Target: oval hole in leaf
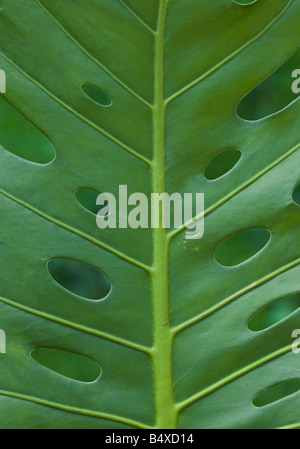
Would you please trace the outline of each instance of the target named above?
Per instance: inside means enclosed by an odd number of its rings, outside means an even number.
[[[25,160],[40,164],[49,164],[55,157],[55,151],[54,147],[48,138],[34,126],[29,121],[2,98],[0,96],[0,145],[2,146],[8,151]]]
[[[218,154],[212,159],[211,159],[206,168],[204,172],[204,176],[209,180],[215,180],[229,172],[237,163],[241,156],[241,150],[231,149],[229,150],[225,150]]]
[[[299,96],[299,93],[297,94],[292,91],[292,83],[298,81],[292,78],[292,74],[295,68],[299,68],[300,62],[300,49],[298,49],[296,53],[284,64],[269,77],[257,86],[247,95],[242,99],[238,106],[237,112],[240,117],[247,120],[257,120],[279,111],[287,106]]]
[[[239,5],[249,5],[257,2],[259,0],[232,0],[234,4],[235,3]]]
[[[300,379],[292,379],[278,384],[267,389],[260,393],[252,400],[253,404],[257,407],[262,407],[272,403],[292,394],[293,394],[300,390]]]
[[[102,273],[96,269],[83,263],[67,259],[53,259],[48,262],[48,269],[50,274],[55,281],[70,292],[87,299],[98,300],[102,299],[107,296],[111,289],[111,285],[107,277]]]
[[[300,184],[294,189],[293,193],[292,198],[295,203],[299,205],[300,205]]]
[[[101,194],[91,189],[86,188],[82,188],[75,191],[75,196],[80,205],[89,211],[96,215],[101,209],[103,212],[103,216],[108,215],[109,211],[108,201],[102,206],[96,204],[97,197]],[[102,196],[104,200],[106,199]]]
[[[37,348],[31,352],[31,357],[37,362],[47,368],[61,375],[71,379],[86,383],[93,382],[100,377],[102,371],[99,364],[93,360],[83,355],[62,350],[47,348]]]
[[[228,238],[219,244],[215,252],[215,260],[222,265],[230,267],[238,265],[252,257],[262,249],[266,245],[270,238],[270,232],[263,228],[254,228],[243,231]]]
[[[260,331],[269,327],[284,319],[300,307],[300,293],[281,299],[261,309],[249,320],[248,325],[249,329],[255,332]]]
[[[90,98],[97,103],[102,106],[109,106],[113,103],[112,102],[109,96],[104,92],[100,89],[90,84],[86,83],[81,83],[81,87],[84,93]]]

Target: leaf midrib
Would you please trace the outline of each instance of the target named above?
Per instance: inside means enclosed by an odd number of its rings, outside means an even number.
[[[154,346],[152,358],[153,363],[155,387],[156,417],[156,427],[162,429],[172,429],[177,428],[177,416],[175,402],[173,376],[173,340],[171,330],[170,316],[169,269],[169,240],[167,236],[167,231],[160,223],[158,228],[153,229],[153,270],[152,274],[153,296],[154,336]],[[165,154],[166,122],[166,106],[164,98],[164,60],[165,28],[166,18],[169,0],[161,0],[159,5],[158,24],[155,39],[155,53],[154,96],[155,100],[153,110],[153,126],[154,142],[152,172],[152,193],[161,193],[166,192]]]

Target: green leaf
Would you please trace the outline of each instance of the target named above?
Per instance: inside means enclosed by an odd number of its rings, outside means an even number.
[[[17,129],[9,133],[9,140],[0,142],[1,191],[0,272],[0,326],[7,335],[7,354],[0,354],[0,428],[292,428],[299,427],[299,391],[268,401],[268,405],[256,407],[252,399],[275,386],[299,378],[300,357],[292,352],[292,331],[299,327],[299,309],[271,326],[255,333],[246,326],[251,317],[270,304],[300,292],[299,253],[300,220],[299,207],[291,198],[299,182],[300,144],[299,124],[300,102],[296,101],[278,113],[258,121],[244,121],[235,113],[242,98],[286,61],[300,44],[299,2],[291,0],[264,0],[242,5],[230,0],[91,0],[85,3],[73,0],[43,0],[2,0],[0,66],[7,74],[7,93],[2,96],[26,126],[33,125],[36,136],[41,134],[55,147],[55,160],[39,148],[38,139],[31,142],[42,159],[33,159],[32,149],[25,145],[19,152],[6,143],[20,138]],[[98,229],[95,217],[75,193],[83,190],[118,194],[118,185],[128,185],[129,192],[205,193],[206,212],[204,237],[199,241],[186,239],[184,229]],[[49,260],[77,261],[105,275],[112,287],[107,296],[92,301],[64,288],[49,275]],[[238,266],[222,266],[214,258],[215,249],[223,242],[245,230],[268,230],[272,237],[262,249]],[[84,382],[64,368],[58,368],[58,359],[38,363],[31,355],[38,349],[60,350],[84,357],[101,367],[101,376],[92,382]],[[240,160],[218,179],[207,179],[203,172],[215,156],[228,149],[241,151]],[[0,124],[2,136],[5,123]]]

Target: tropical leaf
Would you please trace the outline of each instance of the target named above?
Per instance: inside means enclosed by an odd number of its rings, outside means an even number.
[[[91,0],[87,2],[76,0],[2,0],[0,66],[7,74],[7,93],[2,96],[4,111],[18,117],[26,131],[10,130],[2,121],[1,174],[1,326],[7,334],[7,352],[0,357],[1,428],[270,428],[299,426],[299,391],[264,406],[254,406],[253,399],[263,391],[286,381],[299,378],[300,358],[292,352],[291,332],[299,326],[299,310],[260,332],[248,329],[247,323],[256,313],[277,300],[299,293],[299,206],[292,201],[292,192],[299,182],[300,136],[298,121],[299,100],[278,113],[258,121],[244,121],[235,114],[240,100],[281,65],[300,46],[299,2],[291,0],[261,0],[245,6],[229,0]],[[128,185],[129,193],[136,192],[204,192],[206,205],[205,234],[201,240],[187,240],[183,229],[97,229],[95,215],[84,209],[75,192],[81,191],[118,193],[118,185]],[[49,260],[79,261],[102,272],[112,285],[109,294],[101,301],[87,300],[63,288],[50,274]],[[221,241],[225,257],[231,241],[227,238],[246,230],[269,231],[267,239],[250,259],[232,267],[216,262]],[[57,361],[47,365],[40,348],[57,349],[60,361],[65,351],[82,355],[101,366],[101,376],[91,383],[88,378],[71,379],[67,367],[57,369]],[[240,150],[241,157],[232,170],[214,180],[203,175],[212,158],[227,149]]]

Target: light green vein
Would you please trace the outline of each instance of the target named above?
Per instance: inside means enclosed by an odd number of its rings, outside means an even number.
[[[136,267],[140,268],[149,273],[152,273],[152,268],[145,264],[117,250],[106,244],[71,226],[66,224],[55,218],[43,212],[29,204],[7,192],[0,188],[0,193],[11,200],[22,206],[41,217],[54,224],[84,239],[109,252],[131,264],[136,266]]]
[[[57,403],[50,401],[26,395],[7,391],[3,390],[0,390],[0,395],[12,398],[29,402],[48,407],[54,409],[83,416],[101,419],[105,419],[111,421],[122,423],[122,424],[143,429],[149,429],[150,427],[144,424],[134,420],[128,418],[122,417],[116,415],[89,410]]]
[[[109,140],[132,155],[146,163],[147,165],[151,166],[151,161],[147,158],[130,147],[100,127],[80,113],[66,103],[51,92],[45,87],[35,79],[16,64],[2,52],[0,52],[0,55],[10,64],[25,77],[46,94],[53,100],[59,104],[69,112],[95,130],[101,134]]]
[[[222,309],[229,304],[238,299],[242,296],[259,287],[268,282],[276,277],[293,268],[300,264],[300,257],[294,261],[267,275],[263,277],[257,281],[252,283],[234,294],[223,300],[214,306],[209,309],[204,311],[191,319],[184,322],[177,326],[172,328],[172,332],[174,336],[188,328],[198,323],[204,319],[212,315]]]
[[[217,382],[216,383],[185,400],[177,403],[177,408],[178,414],[185,408],[190,406],[201,399],[213,393],[232,382],[247,374],[279,357],[283,356],[292,350],[292,345],[288,345],[260,359],[255,362],[250,364],[228,376]]]
[[[144,21],[122,0],[118,0],[121,5],[136,19],[139,23],[151,33],[154,35],[155,35],[155,31]]]
[[[188,84],[184,87],[173,94],[165,100],[167,105],[171,103],[171,102],[179,97],[189,90],[196,86],[211,75],[218,70],[227,63],[238,55],[248,47],[255,42],[261,37],[281,18],[291,5],[294,0],[289,0],[285,7],[282,10],[265,28],[228,56],[201,76],[200,76],[192,82]]]
[[[152,349],[147,347],[115,336],[89,327],[87,326],[78,324],[73,322],[32,308],[21,304],[7,298],[0,296],[0,302],[30,314],[47,320],[73,329],[96,337],[102,338],[109,341],[138,351],[146,354],[151,355],[152,353]]]
[[[264,169],[259,172],[242,185],[235,189],[216,203],[207,209],[204,214],[206,217],[223,205],[235,196],[257,181],[259,179],[278,165],[293,154],[300,149],[300,143],[296,145],[286,153]],[[184,224],[184,226],[175,229],[168,234],[168,238],[171,240],[172,239],[189,226],[193,224],[191,220],[190,222]],[[203,218],[203,213],[193,218],[193,221],[197,221]]]
[[[118,77],[109,69],[89,52],[80,42],[75,39],[73,35],[63,26],[43,4],[41,4],[40,0],[35,0],[37,3],[44,11],[48,16],[61,30],[75,45],[78,48],[91,60],[107,74],[111,78],[116,82],[130,94],[146,106],[152,110],[152,104],[147,101],[136,92],[132,89]]]

